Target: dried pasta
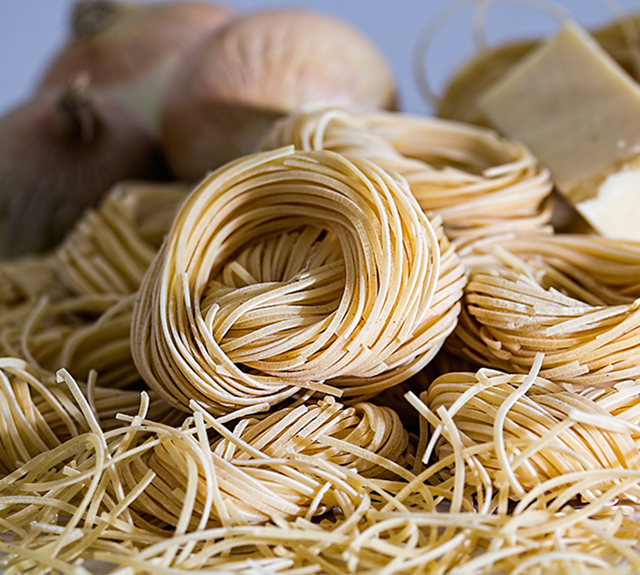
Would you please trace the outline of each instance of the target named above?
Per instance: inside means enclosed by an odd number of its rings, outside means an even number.
[[[282,409],[260,419],[244,418],[235,423],[232,433],[217,423],[213,428],[222,431],[211,444],[203,440],[202,428],[194,418],[188,418],[179,430],[169,431],[153,449],[149,457],[136,458],[123,472],[123,484],[134,486],[140,483],[151,469],[156,476],[132,507],[141,514],[156,518],[173,527],[186,522],[180,515],[184,507],[184,486],[188,485],[195,464],[200,477],[190,505],[193,510],[188,522],[189,530],[228,525],[262,524],[278,518],[292,519],[298,516],[310,519],[340,505],[340,496],[335,495],[335,485],[328,485],[325,479],[308,472],[309,466],[293,460],[295,455],[306,458],[319,457],[348,469],[355,469],[365,477],[378,477],[390,474],[387,469],[340,447],[344,442],[405,467],[405,455],[408,445],[408,436],[397,414],[388,408],[364,403],[348,408],[329,397],[314,404]],[[211,422],[211,416],[200,410],[202,422]]]
[[[133,182],[119,184],[110,191],[97,209],[87,211],[53,254],[42,257],[28,257],[15,261],[3,262],[0,266],[0,305],[4,310],[0,322],[0,354],[24,358],[35,368],[53,373],[63,365],[81,379],[86,380],[91,370],[98,371],[101,386],[124,388],[141,382],[130,353],[130,326],[134,297],[143,275],[167,232],[180,204],[186,196],[186,187],[182,184],[165,184]]]
[[[357,113],[344,110],[321,108],[296,112],[276,124],[263,140],[263,148],[268,149],[291,144],[302,150],[330,150],[371,160],[384,169],[403,174],[422,208],[428,215],[441,217],[448,237],[458,242],[463,242],[475,237],[513,230],[535,230],[549,223],[551,216],[550,194],[552,187],[548,171],[539,167],[537,160],[526,147],[519,143],[500,137],[493,131],[450,121],[395,113]]]
[[[55,254],[50,254],[43,256],[28,256],[15,260],[5,260],[0,262],[0,310],[4,313],[13,313],[24,304],[29,304],[45,295],[52,300],[62,299],[72,294],[71,290],[65,285],[60,277]]]
[[[507,487],[511,499],[518,500],[535,492],[539,485],[559,477],[607,469],[621,470],[620,477],[612,477],[609,483],[600,483],[593,489],[586,481],[583,488],[573,494],[587,501],[594,501],[603,495],[605,489],[625,482],[627,478],[623,470],[640,470],[639,434],[640,426],[640,385],[630,381],[606,389],[590,388],[573,392],[560,385],[541,378],[529,378],[484,368],[475,373],[451,373],[440,377],[420,396],[434,414],[445,408],[453,420],[465,447],[483,446],[484,450],[477,449],[475,456],[487,471],[494,485]],[[441,442],[434,447],[437,459],[444,460],[452,454],[451,443]],[[634,483],[627,492],[620,493],[620,497],[639,502],[638,484]],[[504,406],[517,392],[517,398],[504,413]],[[500,461],[501,452],[509,464]]]
[[[233,453],[252,451],[242,439],[249,427],[237,422],[232,430],[223,426],[225,419],[214,420],[195,405],[190,424],[176,428],[149,421],[144,394],[139,412],[120,428],[102,432],[69,374],[60,374],[75,396],[91,430],[34,459],[0,481],[0,524],[14,534],[11,542],[0,543],[1,563],[7,575],[54,571],[86,575],[93,560],[109,566],[111,574],[155,574],[222,571],[228,573],[375,573],[379,575],[422,572],[462,574],[491,573],[576,573],[631,575],[640,568],[639,527],[634,518],[635,504],[622,497],[639,495],[640,470],[607,467],[578,470],[541,482],[510,507],[508,498],[513,489],[509,481],[493,483],[491,477],[507,476],[515,469],[513,459],[496,456],[498,470],[485,466],[483,456],[517,444],[506,431],[510,409],[538,383],[539,359],[529,375],[487,375],[518,384],[503,399],[503,418],[494,420],[496,442],[471,443],[455,424],[466,402],[434,406],[435,412],[413,395],[409,400],[440,435],[439,450],[446,441],[451,447],[446,457],[414,473],[381,456],[322,435],[329,444],[386,468],[393,478],[367,477],[318,453],[287,451],[276,458],[262,452],[247,455],[245,462],[257,455],[256,465],[305,470],[302,476],[320,482],[323,495],[330,491],[338,506],[314,519],[277,517],[262,525],[227,524],[190,530],[189,519],[202,510],[193,503],[201,473],[211,459],[196,463],[197,453],[211,453],[209,434],[226,429],[221,449],[233,445]],[[171,492],[179,522],[172,528],[137,510],[140,500],[157,477],[152,469],[137,481],[127,482],[124,471],[135,462],[183,432],[192,438],[193,449],[184,449],[186,481]],[[581,407],[600,400],[600,408],[613,413],[620,409],[630,429],[638,409],[625,410],[631,395],[622,391],[601,390],[590,398],[582,397]],[[588,432],[607,432],[606,426],[619,420],[606,415],[588,419],[578,408],[570,415]],[[534,462],[538,452],[548,448],[559,436],[557,429],[549,429],[527,453],[521,452],[520,468]],[[575,496],[588,490],[599,496],[576,505]],[[470,385],[488,389],[500,381]],[[616,427],[628,432],[623,422]]]
[[[610,386],[622,381],[640,379],[640,245],[581,235],[538,235],[500,236],[477,244],[460,253],[470,271],[469,282],[465,288],[464,308],[454,337],[449,343],[449,349],[482,365],[490,366],[503,371],[528,372],[537,352],[545,353],[541,376],[555,381],[586,386]]]
[[[126,387],[141,380],[133,362],[130,349],[130,327],[134,296],[123,298],[115,294],[97,294],[68,297],[55,302],[44,298],[22,306],[13,313],[3,314],[0,318],[0,354],[8,356],[21,357],[29,362],[34,368],[47,371],[52,374],[62,366],[72,370],[80,379],[86,379],[91,369],[98,372],[101,385],[107,387]]]
[[[0,361],[0,477],[8,474],[36,456],[59,446],[65,441],[89,431],[86,418],[66,386],[56,385],[55,381],[28,365],[24,360],[4,356]],[[90,398],[90,408],[105,431],[119,426],[115,415],[119,413],[135,415],[139,407],[139,392],[107,389],[96,385],[95,373],[88,378],[88,384],[79,385],[78,389]],[[149,407],[149,416],[161,421],[176,421],[175,414],[168,404],[152,394],[153,400]]]
[[[186,200],[164,245],[146,274],[136,304],[132,326],[132,349],[134,361],[145,381],[175,405],[184,409],[194,398],[216,415],[260,403],[277,404],[302,390],[357,399],[372,396],[418,372],[433,357],[455,325],[465,272],[436,221],[435,228],[418,206],[403,179],[392,176],[366,160],[350,159],[331,152],[296,152],[289,147],[248,157],[225,166],[204,180]]]
[[[99,208],[90,212],[51,257],[0,263],[0,568],[4,575],[47,574],[175,575],[188,572],[309,575],[447,573],[454,575],[576,573],[630,575],[640,572],[640,246],[585,236],[551,235],[548,175],[524,147],[481,129],[400,115],[319,110],[296,113],[275,126],[264,146],[277,148],[235,161],[207,177],[188,197],[183,187],[125,184],[113,189]]]
[[[77,294],[113,293],[126,295],[137,291],[143,276],[156,253],[163,237],[168,230],[180,204],[186,196],[187,188],[181,184],[165,184],[134,182],[119,184],[108,193],[98,207],[87,211],[56,251],[56,258],[62,280]]]

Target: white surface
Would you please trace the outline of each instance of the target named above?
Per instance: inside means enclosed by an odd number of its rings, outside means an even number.
[[[240,12],[278,6],[302,6],[334,14],[354,24],[374,40],[388,58],[395,72],[400,89],[401,106],[403,110],[418,113],[427,113],[429,109],[417,90],[412,71],[412,58],[420,34],[437,14],[458,4],[472,5],[473,0],[290,0],[286,1],[264,0],[218,0]],[[0,115],[27,98],[32,91],[42,71],[66,37],[68,16],[73,0],[0,0]],[[489,27],[493,40],[551,33],[557,28],[557,22],[540,11],[522,4],[532,4],[534,0],[518,0],[502,1],[494,0],[489,10]],[[468,9],[440,30],[430,52],[427,67],[437,86],[441,86],[448,74],[473,53],[470,10]],[[556,0],[555,4],[569,10],[578,21],[587,27],[602,23],[611,18],[612,10],[606,6],[617,3],[632,11],[640,11],[640,0]]]

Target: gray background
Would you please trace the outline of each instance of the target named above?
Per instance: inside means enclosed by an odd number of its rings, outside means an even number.
[[[399,86],[402,110],[416,113],[428,113],[430,109],[417,89],[412,68],[412,60],[421,32],[444,10],[452,9],[459,5],[468,7],[440,29],[431,46],[425,66],[433,86],[440,89],[450,73],[474,52],[470,6],[474,0],[292,0],[279,2],[275,0],[220,0],[240,12],[275,6],[301,6],[332,13],[354,24],[374,40],[388,58],[395,73]],[[41,72],[66,37],[69,10],[74,0],[0,0],[0,115],[29,96]],[[533,35],[548,34],[557,29],[558,21],[531,6],[536,3],[541,5],[545,0],[496,0],[490,5],[488,23],[489,42],[496,42]],[[640,0],[554,0],[554,4],[567,10],[582,24],[588,27],[603,23],[612,18],[612,8],[615,4],[631,11],[640,11]]]

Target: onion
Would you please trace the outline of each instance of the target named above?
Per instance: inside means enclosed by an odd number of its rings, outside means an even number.
[[[167,174],[156,140],[140,121],[120,105],[103,96],[89,93],[86,76],[76,76],[64,89],[44,91],[0,118],[0,257],[11,257],[30,252],[44,250],[58,243],[84,209],[95,204],[106,190],[118,181],[126,179],[157,179]]]
[[[152,126],[156,126],[158,111],[162,95],[179,59],[201,35],[220,25],[230,18],[230,11],[223,7],[202,2],[178,2],[150,5],[119,2],[115,0],[78,0],[73,8],[71,20],[71,41],[56,55],[40,82],[40,88],[63,85],[73,75],[81,71],[89,72],[93,86],[107,92],[131,108]]]
[[[183,61],[169,88],[161,113],[161,137],[170,165],[178,177],[188,180],[200,178],[208,171],[236,158],[256,151],[260,139],[273,120],[302,105],[314,103],[329,103],[366,109],[393,108],[395,104],[395,84],[388,65],[376,47],[358,31],[345,23],[323,14],[304,10],[286,9],[256,12],[231,21],[199,42]]]

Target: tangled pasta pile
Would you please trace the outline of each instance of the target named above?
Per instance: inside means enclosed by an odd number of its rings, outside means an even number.
[[[638,503],[637,475],[622,470],[640,471],[639,440],[639,405],[640,386],[630,381],[608,388],[588,388],[574,392],[567,391],[565,387],[541,378],[510,374],[484,368],[475,373],[453,373],[440,376],[421,397],[432,412],[437,413],[444,408],[451,417],[465,448],[476,447],[474,455],[488,472],[494,485],[509,489],[511,500],[536,498],[539,485],[556,483],[562,502],[578,496],[587,501],[596,501],[609,488],[625,484],[630,491],[620,491],[619,496]],[[569,496],[562,491],[565,487],[562,478],[581,476],[585,481]],[[452,445],[444,440],[434,446],[438,459],[443,460],[452,454]],[[602,481],[603,469],[620,469],[620,474],[605,485]],[[435,423],[435,428],[441,432],[441,423]],[[431,437],[432,446],[439,433]],[[635,482],[627,483],[630,477]]]
[[[552,186],[548,171],[539,167],[537,160],[524,145],[501,137],[490,130],[445,120],[392,113],[359,113],[336,109],[314,109],[295,113],[275,124],[262,143],[264,150],[291,144],[302,150],[332,150],[346,155],[367,158],[386,170],[403,174],[422,209],[429,215],[441,217],[448,237],[460,244],[477,237],[510,231],[535,230],[548,224],[552,215],[550,196]]]
[[[112,573],[177,573],[220,570],[229,573],[409,573],[421,570],[458,574],[493,573],[635,573],[640,566],[637,544],[640,528],[633,517],[639,493],[640,470],[616,467],[580,468],[542,480],[530,492],[514,497],[513,472],[520,480],[546,458],[589,462],[582,452],[571,454],[561,447],[574,427],[586,436],[604,438],[598,447],[613,446],[611,435],[633,442],[639,410],[625,410],[633,394],[627,388],[591,396],[567,393],[565,400],[577,406],[560,425],[544,430],[526,448],[512,424],[521,419],[520,398],[541,395],[532,389],[549,385],[536,377],[540,359],[527,376],[482,372],[447,377],[423,403],[414,396],[408,398],[432,426],[443,459],[411,470],[393,460],[402,452],[403,439],[397,444],[397,424],[380,426],[379,416],[389,423],[387,415],[370,407],[345,408],[329,400],[305,411],[296,408],[260,420],[241,411],[239,421],[229,428],[231,416],[215,419],[198,405],[179,429],[149,420],[145,393],[137,416],[120,418],[129,423],[103,432],[71,376],[60,372],[91,430],[37,457],[0,481],[0,522],[14,533],[14,540],[0,544],[7,575],[54,570],[88,575],[88,557],[110,567]],[[463,421],[476,411],[473,402],[492,389],[506,392],[492,404],[501,414],[487,425],[491,437],[471,440]],[[269,518],[238,513],[242,504],[230,505],[252,491],[261,497],[251,498],[248,510],[261,509]],[[304,433],[298,441],[292,434],[279,441],[276,432],[290,421]],[[557,402],[526,402],[539,415],[550,414]],[[154,491],[164,475],[177,471],[183,479]],[[418,454],[425,459],[434,442],[423,436]],[[291,495],[296,491],[307,507],[292,508]],[[153,462],[134,476],[128,472],[141,461]],[[212,509],[230,511],[208,525]],[[384,469],[384,474],[358,472],[361,468]],[[451,382],[456,386],[453,401],[447,399]],[[373,446],[382,426],[386,439]],[[574,499],[585,494],[594,494],[576,506]],[[509,507],[509,497],[518,500],[514,508]],[[494,485],[492,477],[508,478]],[[613,415],[624,411],[623,420]]]
[[[396,178],[366,160],[352,159],[330,152],[296,152],[290,147],[247,157],[218,170],[197,187],[183,205],[166,240],[148,272],[140,289],[132,325],[133,358],[145,381],[177,407],[185,408],[194,398],[216,415],[264,402],[274,406],[302,390],[359,399],[369,397],[415,374],[434,356],[456,324],[465,272],[439,226],[425,217],[402,178]]]
[[[503,237],[478,243],[461,254],[470,272],[469,282],[465,288],[464,309],[454,337],[450,342],[450,349],[478,363],[506,371],[528,372],[538,351],[545,354],[541,375],[545,378],[570,384],[608,386],[640,377],[640,245],[591,236],[538,234]]]
[[[135,459],[123,471],[123,484],[134,488],[152,471],[156,476],[132,507],[173,527],[186,523],[182,516],[185,508],[193,509],[187,525],[190,531],[207,527],[268,523],[276,518],[305,517],[308,521],[346,503],[336,486],[328,483],[321,473],[309,471],[308,458],[318,458],[348,469],[353,469],[367,478],[389,474],[388,470],[374,463],[377,458],[391,461],[398,465],[406,465],[404,455],[408,445],[408,436],[397,414],[388,408],[362,403],[354,407],[346,407],[329,397],[315,404],[279,410],[261,419],[245,418],[236,423],[231,432],[204,410],[196,408],[201,417],[188,418],[178,431],[166,429],[166,435],[147,457]],[[207,422],[218,434],[209,448],[202,422]],[[365,454],[369,459],[358,457],[357,452]]]

